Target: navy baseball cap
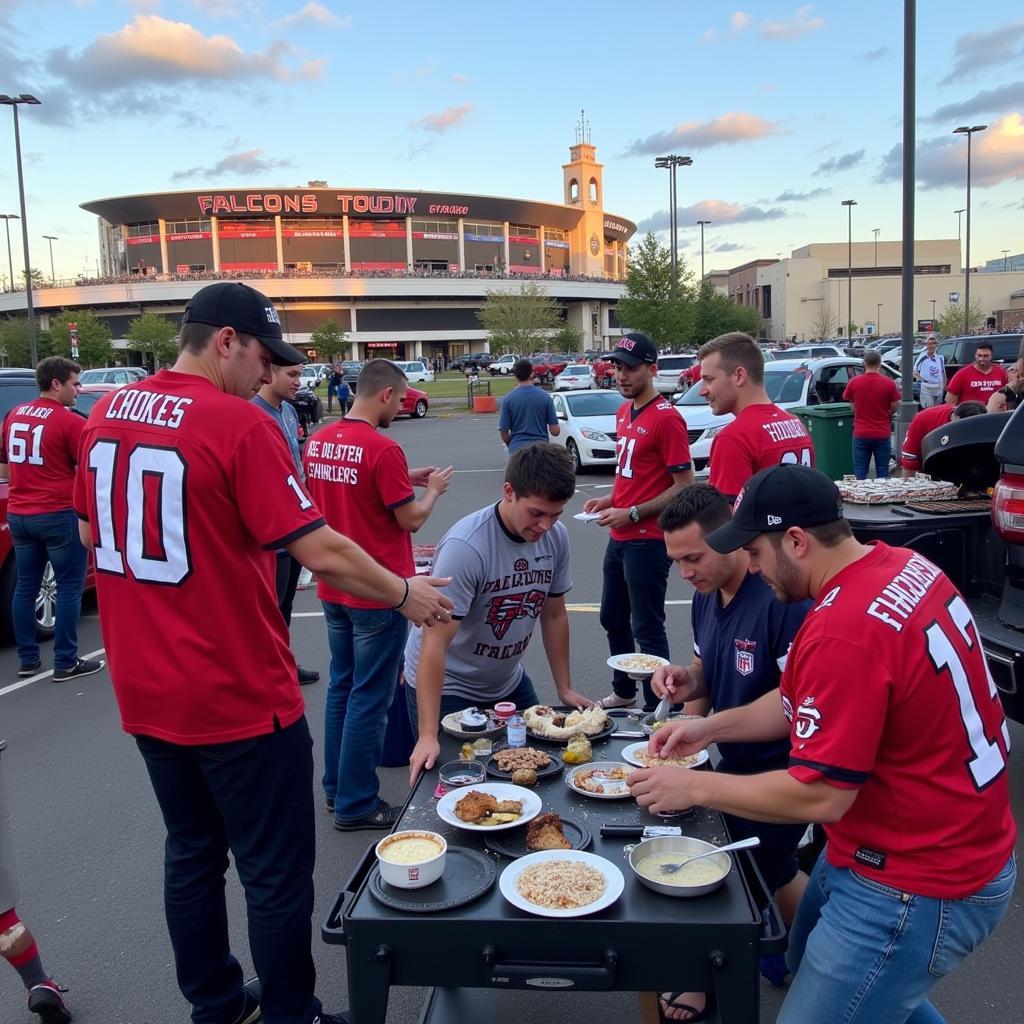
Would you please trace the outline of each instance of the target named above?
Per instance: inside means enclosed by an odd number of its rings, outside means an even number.
[[[608,360],[621,362],[631,367],[635,367],[641,364],[655,364],[657,360],[657,349],[652,339],[643,332],[635,331],[623,335],[619,340],[615,348],[608,356]]]
[[[722,554],[735,551],[765,533],[782,532],[794,526],[805,528],[827,524],[842,518],[842,501],[835,483],[820,471],[795,464],[784,464],[762,470],[750,477],[735,501],[732,520],[708,534],[705,539],[712,549]]]
[[[284,342],[279,315],[270,299],[250,286],[239,282],[221,282],[204,287],[194,295],[187,305],[181,323],[198,323],[217,328],[230,326],[238,333],[256,337],[271,353],[271,361],[276,365],[294,365],[306,363],[306,358],[301,352]]]

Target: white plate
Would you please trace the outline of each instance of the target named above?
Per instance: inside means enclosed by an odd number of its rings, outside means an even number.
[[[439,800],[436,807],[438,816],[446,823],[465,830],[488,833],[515,828],[523,825],[538,815],[542,807],[542,801],[535,793],[525,788],[505,783],[482,783],[452,790]],[[499,800],[516,800],[522,802],[523,812],[516,821],[497,825],[479,825],[462,821],[455,812],[455,804],[471,791],[487,793]]]
[[[603,513],[595,512],[588,513],[586,512],[581,512],[574,515],[573,518],[578,521],[587,522],[594,521],[600,518]]]
[[[630,798],[631,793],[625,779],[619,785],[617,780],[603,784],[607,787],[615,786],[614,792],[597,793],[578,787],[574,782],[576,775],[589,771],[622,768],[629,774],[630,766],[619,762],[588,762],[575,767],[565,774],[565,780],[570,789],[579,794],[593,799],[614,800]]]
[[[441,719],[441,726],[444,732],[456,738],[463,739],[474,739],[487,738],[492,739],[506,729],[506,723],[495,724],[492,720],[483,730],[465,730],[460,727],[462,711],[457,711],[448,714]]]
[[[639,679],[648,678],[654,674],[655,669],[626,668],[622,666],[621,662],[639,656],[635,653],[610,656],[606,662],[612,669],[626,673],[630,678]],[[670,664],[669,660],[658,656],[646,654],[643,657],[656,658],[660,666],[665,666]]]
[[[650,767],[654,766],[644,762],[637,756],[638,752],[646,750],[649,742],[644,741],[630,744],[623,749],[620,756],[630,764],[640,767]],[[693,759],[687,765],[674,765],[670,757],[665,766],[684,767],[696,767],[706,762],[709,758],[709,752],[705,749],[689,756]]]
[[[554,918],[567,918],[583,916],[598,912],[613,904],[624,891],[624,875],[612,862],[588,852],[573,850],[550,850],[536,852],[519,858],[506,867],[499,879],[499,890],[506,900],[515,907],[531,914]],[[604,893],[596,900],[582,907],[563,909],[545,908],[526,900],[518,891],[517,881],[523,870],[533,864],[553,860],[579,861],[601,872],[607,884]]]

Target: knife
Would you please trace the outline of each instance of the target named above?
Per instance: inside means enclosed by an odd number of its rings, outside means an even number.
[[[600,831],[601,836],[621,836],[647,838],[654,838],[664,836],[681,836],[682,832],[679,826],[658,826],[639,824],[624,824],[606,823],[601,826]]]

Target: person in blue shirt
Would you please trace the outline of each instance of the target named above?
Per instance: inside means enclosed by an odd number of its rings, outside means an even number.
[[[716,489],[704,483],[683,487],[659,517],[668,555],[677,563],[681,577],[695,588],[691,611],[694,659],[687,667],[668,665],[656,671],[650,684],[658,698],[668,694],[693,715],[745,705],[778,688],[790,646],[810,607],[811,601],[789,604],[779,601],[760,575],[749,573],[748,556],[743,549],[724,555],[711,550],[704,537],[731,519],[731,503]],[[725,818],[732,840],[758,835],[762,844],[753,851],[754,859],[786,922],[792,921],[808,877],[798,870],[796,851],[807,825],[756,822],[726,814]],[[788,768],[790,746],[788,738],[782,740],[719,744],[716,771],[745,775]],[[686,1022],[704,1019],[710,999],[703,993],[662,992],[662,1018]]]
[[[510,454],[531,443],[548,441],[548,436],[559,436],[560,430],[551,396],[532,383],[533,368],[528,359],[520,359],[513,364],[512,373],[518,384],[501,401],[499,423],[499,433]]]

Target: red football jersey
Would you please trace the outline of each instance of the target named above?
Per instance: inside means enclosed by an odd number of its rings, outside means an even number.
[[[934,898],[960,898],[977,890],[997,873],[1014,850],[1015,828],[1010,809],[1006,763],[1009,739],[998,694],[987,667],[978,631],[964,600],[942,572],[918,553],[877,543],[875,549],[831,578],[794,640],[780,684],[784,707],[792,724],[789,774],[804,782],[823,781],[834,786],[859,790],[854,803],[839,822],[825,825],[829,861],[895,888]]]
[[[345,418],[324,427],[311,437],[305,446],[304,461],[307,488],[331,527],[353,540],[381,565],[404,577],[415,575],[411,534],[400,527],[393,513],[394,509],[415,499],[405,455],[400,445],[364,421]],[[358,608],[379,609],[391,607],[390,602],[371,601],[334,589],[322,581],[317,584],[320,599]]]
[[[998,364],[992,364],[988,375],[980,373],[973,363],[958,371],[949,382],[946,389],[955,396],[958,404],[964,401],[979,401],[986,403],[992,394],[1007,384],[1007,378],[1004,368]]]
[[[103,638],[125,731],[180,744],[209,744],[251,738],[294,723],[304,711],[288,634],[276,597],[270,553],[323,524],[323,518],[296,479],[296,468],[278,424],[254,404],[226,394],[200,376],[163,371],[140,383],[119,388],[96,405],[85,428],[75,489],[74,509],[91,523]]]
[[[40,397],[34,401],[12,408],[4,420],[2,441],[0,445],[0,462],[8,464],[10,484],[8,506],[9,512],[25,515],[43,514],[70,509],[72,505],[75,472],[85,419],[53,399]]]
[[[673,484],[672,474],[690,469],[692,465],[685,422],[671,402],[657,396],[637,411],[630,400],[621,405],[616,417],[617,445],[617,460],[615,480],[612,492],[612,506],[618,508],[638,506],[656,497]],[[611,529],[611,537],[616,540],[660,539],[663,535],[654,515],[620,529]]]
[[[713,438],[709,454],[710,468],[709,483],[725,495],[737,496],[750,477],[760,470],[787,462],[814,467],[814,447],[805,425],[798,417],[772,403],[748,405]]]
[[[901,452],[901,466],[917,471],[921,466],[921,452],[922,440],[927,433],[944,425],[950,421],[955,407],[945,402],[922,410],[914,416],[908,428]]]
[[[843,393],[843,400],[852,403],[854,412],[853,436],[869,439],[884,439],[890,437],[892,416],[891,403],[900,401],[900,393],[893,380],[877,372],[866,372],[850,380]]]

